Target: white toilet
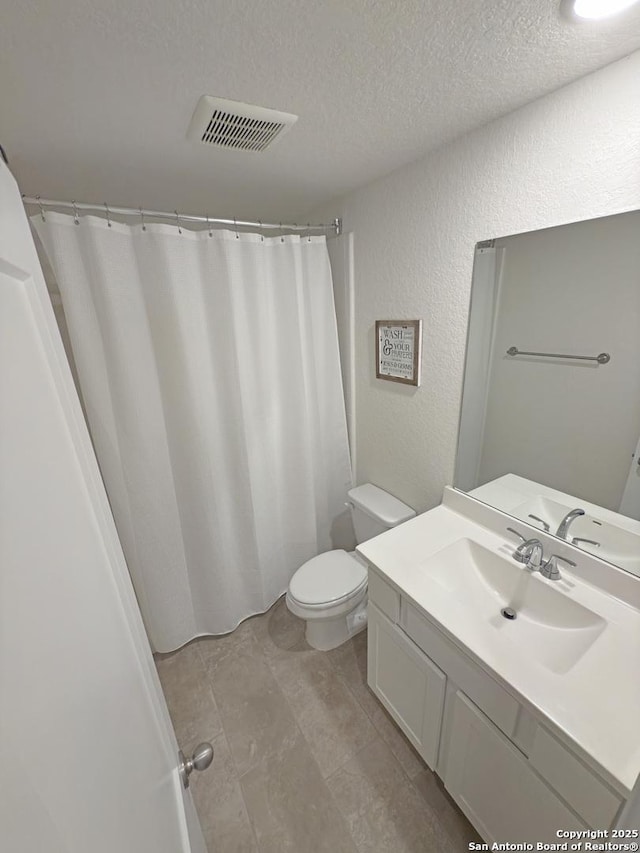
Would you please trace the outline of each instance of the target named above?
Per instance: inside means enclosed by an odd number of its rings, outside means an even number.
[[[337,647],[363,629],[367,623],[367,568],[363,559],[355,552],[348,552],[341,549],[323,553],[305,562],[295,573],[291,580],[286,597],[287,607],[293,614],[306,621],[306,640],[311,647],[326,651]],[[383,490],[371,484],[364,484],[349,491],[348,496],[357,542],[362,543],[415,516],[414,510]]]

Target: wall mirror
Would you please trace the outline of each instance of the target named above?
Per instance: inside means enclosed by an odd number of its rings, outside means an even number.
[[[454,486],[538,529],[544,529],[601,558],[640,576],[640,215],[639,211],[481,242],[476,246],[455,481]]]

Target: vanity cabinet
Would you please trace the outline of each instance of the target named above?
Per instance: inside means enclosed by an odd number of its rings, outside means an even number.
[[[369,603],[368,674],[369,683],[376,695],[406,735],[428,766],[435,770],[437,762],[445,695],[446,676],[398,627],[390,622],[378,609],[375,604]]]
[[[556,795],[532,769],[524,756],[462,692],[456,691],[453,701],[449,748],[444,773],[444,785],[481,835],[492,842],[496,841],[515,840],[522,842],[557,842],[557,829],[580,830],[587,827]]]
[[[623,805],[624,798],[547,726],[545,716],[534,714],[461,650],[407,598],[391,586],[374,570],[370,570],[369,601],[368,684],[432,770],[440,775],[448,791],[486,841],[558,842],[557,830],[609,829]]]

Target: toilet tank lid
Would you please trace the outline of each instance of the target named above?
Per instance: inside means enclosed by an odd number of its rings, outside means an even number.
[[[368,483],[351,489],[348,493],[349,500],[358,508],[369,515],[379,520],[388,527],[393,527],[415,516],[416,512],[406,504],[387,492],[372,484]]]

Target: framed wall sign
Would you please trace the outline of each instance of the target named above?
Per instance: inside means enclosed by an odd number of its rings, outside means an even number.
[[[385,320],[377,320],[376,325],[376,378],[388,380],[416,386],[420,385],[421,347],[421,320],[407,320],[403,321]]]

